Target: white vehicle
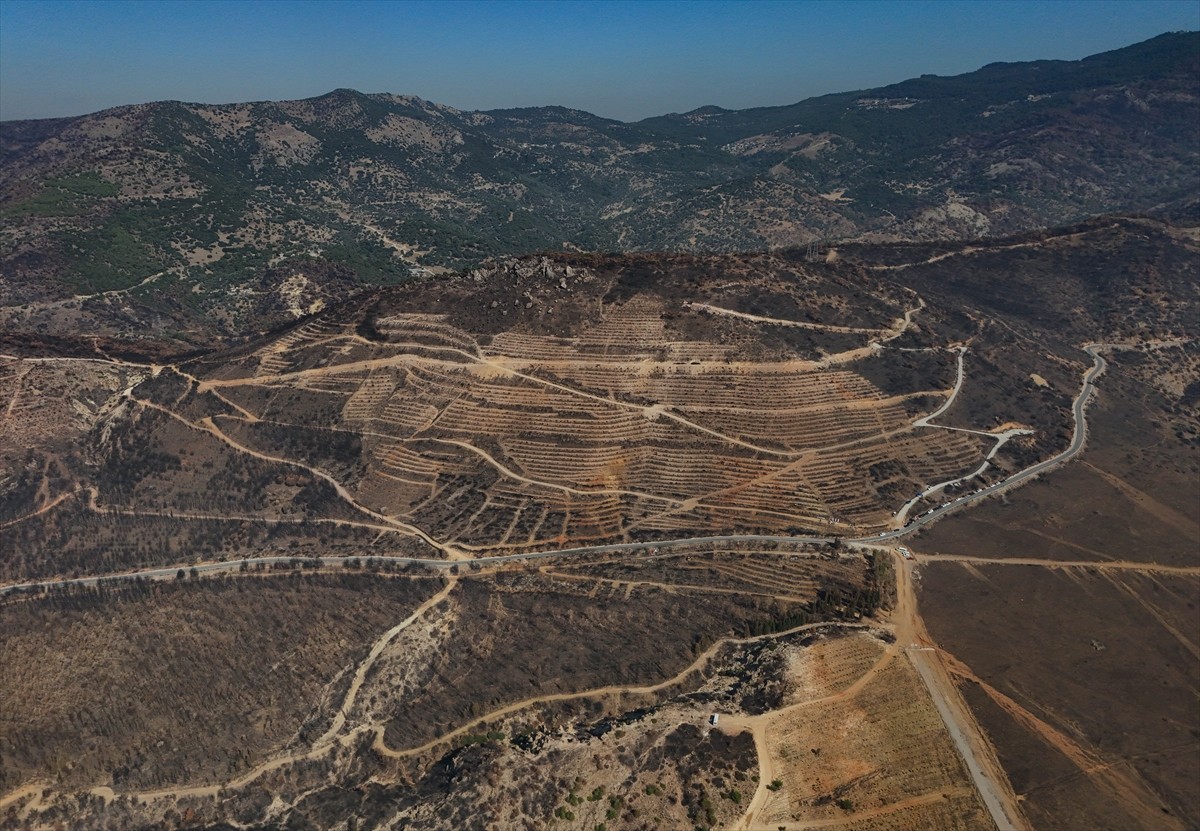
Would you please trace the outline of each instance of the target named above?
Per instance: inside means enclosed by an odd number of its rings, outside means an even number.
[[[713,726],[717,726],[719,719],[719,714],[714,713],[710,715],[709,720],[709,724]]]

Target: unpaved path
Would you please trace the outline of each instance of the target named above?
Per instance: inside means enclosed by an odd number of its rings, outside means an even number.
[[[683,309],[695,309],[715,315],[731,317],[748,321],[780,326],[850,334],[876,334],[881,335],[893,331],[888,329],[852,327],[793,320],[762,316],[733,310],[705,303],[683,302]]]
[[[712,314],[731,317],[764,324],[848,334],[880,335],[879,340],[871,342],[871,346],[889,342],[902,336],[911,326],[913,314],[925,308],[924,300],[918,296],[918,306],[908,309],[889,328],[874,328],[854,327],[778,318],[736,311],[704,303],[685,302],[682,306],[686,309],[696,309]],[[844,354],[857,353],[860,350],[850,350]]]
[[[424,615],[428,611],[446,599],[457,584],[459,578],[452,576],[442,589],[422,603],[410,616],[388,630],[378,639],[365,659],[361,662],[345,695],[343,701],[328,730],[313,743],[312,749],[316,750],[332,742],[342,730],[351,711],[358,693],[368,673],[382,652],[398,634]]]
[[[913,563],[898,556],[894,560],[897,585],[897,607],[894,615],[897,644],[908,647],[907,654],[930,695],[987,809],[999,831],[1024,831],[1030,827],[1019,808],[1016,795],[990,744],[945,668],[939,661],[940,652],[928,649],[932,642],[918,613],[913,578]]]
[[[34,797],[33,801],[30,806],[26,806],[26,808],[34,807],[40,803],[45,791],[54,786],[48,784],[35,782],[17,789],[4,796],[0,797],[0,811],[11,805],[28,797]]]
[[[133,285],[120,289],[115,289],[89,294],[72,296],[74,301],[80,301],[100,297],[111,297],[129,293],[135,290],[150,284],[169,272],[175,272],[177,269],[172,269],[164,270],[150,275]]]
[[[359,503],[346,487],[331,475],[316,467],[288,458],[266,454],[242,444],[226,434],[207,416],[197,422],[192,422],[170,409],[151,401],[131,397],[132,401],[145,407],[164,413],[192,429],[201,432],[206,432],[237,451],[264,461],[300,468],[331,485],[340,498],[356,510],[373,518],[383,524],[408,533],[423,540],[431,547],[444,553],[451,559],[463,559],[465,555],[459,549],[436,540],[421,529],[373,510]]]
[[[750,731],[754,741],[759,768],[759,778],[754,795],[748,805],[746,811],[736,824],[732,827],[733,831],[750,831],[759,827],[754,823],[761,815],[771,797],[776,794],[767,787],[770,783],[783,778],[777,767],[766,739],[766,725],[759,718],[744,718],[740,725]],[[731,732],[739,724],[735,723],[722,725],[724,730]],[[733,717],[726,716],[727,722]]]
[[[912,427],[942,427],[929,423],[935,418],[939,417],[951,407],[959,394],[965,381],[965,374],[964,357],[967,349],[964,345],[952,349],[956,354],[956,380],[945,401],[934,411],[913,421]]]
[[[257,523],[267,525],[332,525],[341,527],[369,529],[385,533],[393,533],[409,536],[407,530],[391,525],[331,517],[275,517],[259,515],[222,513],[184,512],[170,510],[136,509],[125,508],[109,504],[102,505],[98,502],[96,489],[90,487],[83,489],[90,493],[89,508],[97,513],[137,517],[162,517],[186,521],[193,520],[202,520]]]
[[[1091,234],[1119,227],[1117,222],[1102,228],[1045,237],[1038,240],[1018,243],[991,245],[969,245],[957,250],[937,254],[921,261],[891,265],[865,265],[866,269],[876,271],[889,271],[902,270],[922,265],[930,264],[954,257],[1027,248],[1044,247],[1047,242],[1065,239],[1079,239]]]
[[[1114,574],[1107,574],[1103,576],[1117,588],[1127,594],[1141,606],[1185,649],[1198,661],[1200,661],[1200,646],[1190,637],[1182,632],[1169,621],[1161,609],[1149,601],[1133,587],[1129,585]]]
[[[505,477],[537,487],[560,491],[566,493],[585,496],[626,495],[649,500],[680,505],[681,501],[667,496],[629,489],[607,488],[586,489],[573,487],[531,478],[519,473],[504,465],[488,452],[465,441],[450,439],[415,437],[413,441],[423,441],[459,447],[480,457]]]
[[[514,365],[521,363],[497,357],[481,357],[454,347],[413,344],[414,347],[456,354],[479,366],[486,366],[506,375],[517,378],[573,396],[599,402],[606,406],[636,411],[648,418],[661,417],[672,420],[690,429],[715,437],[723,442],[768,455],[787,458],[794,457],[797,453],[764,447],[729,436],[696,423],[672,410],[658,406],[647,406],[587,392],[521,371]],[[240,386],[268,386],[273,382],[325,377],[332,375],[359,374],[381,368],[421,363],[443,363],[455,368],[463,367],[462,361],[437,361],[407,352],[383,358],[368,359],[330,366],[276,374],[221,380],[206,381],[207,389]],[[546,366],[548,362],[537,362],[537,366]],[[723,369],[728,369],[728,365],[720,364]]]
[[[359,690],[372,665],[389,643],[402,631],[447,597],[458,581],[453,576],[442,589],[422,603],[410,616],[384,633],[358,668],[355,677],[329,730],[307,749],[293,753],[286,753],[267,760],[237,777],[222,784],[170,788],[124,794],[144,803],[161,799],[175,799],[186,796],[217,797],[222,791],[242,788],[267,773],[301,761],[320,758],[338,746],[347,747],[358,737],[373,728],[369,726],[361,726],[347,733],[341,733]]]
[[[1015,487],[1074,458],[1085,448],[1087,435],[1086,409],[1095,391],[1095,380],[1107,370],[1107,363],[1097,350],[1108,347],[1103,344],[1087,344],[1082,348],[1094,361],[1093,366],[1085,372],[1081,388],[1072,405],[1074,431],[1070,445],[1061,453],[1016,472],[1003,480],[973,493],[962,496],[921,516],[902,527],[883,532],[877,536],[877,540],[897,539],[907,536],[936,521],[948,513],[957,511],[964,506]]]
[[[1085,460],[1081,464],[1102,478],[1140,508],[1187,537],[1195,540],[1200,527],[1195,520],[1164,504],[1158,500],[1133,486],[1124,479],[1100,468]]]
[[[729,644],[747,644],[766,639],[777,639],[820,628],[827,628],[833,625],[843,629],[866,629],[868,624],[859,624],[822,622],[803,625],[783,632],[748,638],[724,638],[715,642],[692,662],[671,678],[650,685],[613,685],[580,691],[536,696],[504,706],[471,721],[420,746],[396,750],[388,747],[384,741],[384,726],[377,727],[373,748],[382,755],[391,758],[401,758],[424,753],[487,723],[535,705],[585,698],[625,694],[649,694],[663,690],[679,683],[705,665],[720,649]]]
[[[965,354],[967,350],[964,345],[953,350],[957,353],[956,364],[956,380],[946,400],[935,411],[912,422],[912,428],[924,427],[970,433],[997,439],[996,443],[977,469],[967,474],[930,486],[904,504],[895,514],[891,524],[893,528],[901,528],[905,525],[909,511],[927,497],[941,492],[946,488],[974,478],[984,472],[1000,448],[1015,435],[1027,434],[1031,431],[1021,429],[1010,430],[997,434],[981,431],[933,424],[932,420],[946,412],[953,404],[960,392],[965,380]]]
[[[927,553],[920,551],[917,555],[919,562],[954,562],[978,565],[1010,565],[1043,567],[1051,569],[1085,569],[1101,571],[1126,571],[1186,576],[1200,576],[1200,566],[1171,566],[1149,562],[1098,560],[1059,560],[1023,557],[1005,558],[992,558],[977,556],[935,552]]]
[[[69,498],[76,496],[82,493],[95,490],[91,488],[82,488],[71,491],[65,492],[46,502],[40,507],[32,512],[4,522],[0,522],[0,528],[4,528],[19,524],[49,512]]]

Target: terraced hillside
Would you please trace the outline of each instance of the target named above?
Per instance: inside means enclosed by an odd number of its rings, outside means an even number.
[[[571,254],[496,261],[462,274],[362,292],[273,332],[194,354],[149,354],[108,338],[11,339],[0,359],[0,651],[3,665],[25,668],[0,681],[0,828],[337,827],[637,829],[664,827],[994,828],[1061,827],[1082,814],[1109,828],[1194,826],[1196,743],[1175,734],[1194,730],[1195,646],[1185,623],[1197,600],[1195,489],[1200,422],[1196,389],[1197,232],[1144,218],[1108,217],[1047,233],[963,245],[848,246],[821,253],[728,256]]]
[[[460,557],[705,535],[758,534],[858,537],[901,527],[924,493],[944,484],[961,490],[1027,457],[1058,449],[1059,432],[1069,428],[1068,398],[1046,399],[994,421],[955,425],[939,420],[981,381],[974,350],[992,346],[979,321],[931,306],[917,292],[884,284],[857,266],[800,264],[762,255],[739,258],[545,258],[507,263],[454,279],[377,291],[240,349],[171,364],[73,360],[12,363],[2,382],[13,412],[55,407],[80,434],[83,445],[27,465],[40,495],[17,486],[11,515],[48,507],[46,521],[76,528],[79,521],[186,518],[216,533],[221,523],[268,523],[280,544],[289,525],[315,526],[343,548]],[[986,382],[1046,369],[1036,352],[1016,350],[1013,367],[988,366]],[[6,567],[34,577],[37,545],[19,522],[4,530],[27,554]],[[45,574],[83,565],[74,543],[46,552]],[[222,538],[192,548],[200,559],[228,557],[244,550]],[[65,396],[46,396],[46,374],[58,372],[80,385]],[[35,469],[52,463],[69,469],[52,489]],[[1024,423],[1030,409],[1056,430],[1039,430]],[[145,565],[155,556],[131,551],[126,566]],[[28,436],[24,450],[56,441]],[[101,383],[76,405],[65,400]],[[123,557],[106,544],[105,562]]]

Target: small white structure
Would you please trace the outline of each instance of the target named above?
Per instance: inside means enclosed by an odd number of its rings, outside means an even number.
[[[713,726],[717,726],[719,719],[719,714],[714,713],[710,715],[709,720],[709,724]]]

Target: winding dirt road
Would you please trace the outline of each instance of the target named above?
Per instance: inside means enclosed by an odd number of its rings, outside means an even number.
[[[763,640],[779,639],[803,632],[832,627],[842,629],[867,629],[869,624],[845,623],[831,623],[827,621],[799,626],[782,632],[747,638],[724,638],[716,641],[693,661],[671,678],[650,685],[613,685],[580,691],[537,696],[503,706],[419,746],[397,750],[389,748],[384,741],[384,727],[378,727],[373,749],[382,755],[391,758],[402,758],[424,753],[497,719],[539,704],[623,694],[652,694],[680,683],[693,673],[698,671],[723,647],[730,644],[748,644]]]
[[[446,599],[457,584],[457,577],[451,577],[442,589],[422,603],[410,616],[386,631],[375,643],[366,658],[359,664],[354,677],[328,730],[313,743],[313,751],[332,742],[341,732],[352,709],[358,693],[369,672],[382,652],[398,634],[419,619],[428,611]]]
[[[898,605],[894,619],[898,642],[885,656],[890,661],[903,649],[925,684],[991,815],[1000,831],[1016,831],[1027,827],[1014,795],[993,751],[959,693],[939,651],[932,644],[917,613],[910,561],[897,560]],[[358,693],[373,663],[397,634],[446,597],[456,581],[452,578],[445,587],[402,622],[383,633],[359,667],[329,729],[307,750],[269,760],[225,784],[134,794],[135,798],[148,799],[185,794],[214,795],[222,788],[239,788],[265,773],[302,759],[318,757],[373,730],[375,750],[384,756],[396,758],[421,754],[465,734],[483,724],[541,703],[609,695],[654,693],[680,682],[715,654],[717,647],[730,642],[749,643],[757,638],[719,641],[678,674],[657,684],[637,686],[615,685],[577,692],[542,696],[506,705],[417,747],[394,749],[384,743],[384,726],[364,725],[343,733]],[[978,493],[960,499],[900,529],[850,542],[867,546],[908,536],[952,510],[1015,486],[1076,456],[1084,447],[1087,431],[1085,409],[1094,391],[1094,382],[1107,368],[1097,343],[1084,347],[1093,362],[1072,405],[1075,428],[1070,447],[1054,457],[1038,463]],[[361,506],[343,486],[322,470],[290,459],[271,456],[242,445],[217,427],[210,417],[195,423],[152,401],[136,403],[162,411],[191,428],[206,432],[234,449],[265,460],[300,467],[333,486],[339,496],[389,530],[399,530],[417,536],[452,559],[381,557],[377,559],[449,569],[464,553],[432,539],[421,530]],[[624,543],[473,558],[480,566],[608,552],[614,553],[690,545],[748,542],[827,543],[828,537],[730,535],[641,543]],[[973,563],[1033,565],[1054,568],[1076,567],[1185,574],[1200,574],[1200,568],[1160,566],[1155,564],[1078,561],[1004,560],[932,554],[927,559]],[[112,577],[172,579],[180,565],[111,575],[51,580],[31,584],[0,586],[0,596],[18,590],[67,584],[94,585]],[[197,572],[233,571],[250,564],[273,564],[290,562],[291,557],[262,557],[196,565]],[[765,784],[775,777],[767,769],[741,826],[749,828],[766,800]],[[754,735],[761,758],[766,758],[761,723],[742,719]],[[496,363],[495,367],[538,383],[550,383]],[[72,494],[62,494],[41,507],[37,513],[48,511]],[[342,564],[347,557],[322,557],[322,565]],[[924,422],[945,411],[953,401],[952,397]],[[813,623],[784,634],[830,625]],[[962,386],[962,352],[955,392]],[[730,717],[728,728],[738,728],[740,720]],[[209,386],[234,385],[238,382],[208,382]],[[482,364],[493,362],[463,353]],[[10,803],[17,795],[9,794],[1,802]],[[868,683],[870,672],[854,686]],[[33,793],[27,787],[16,793]],[[580,391],[560,388],[575,395]]]

